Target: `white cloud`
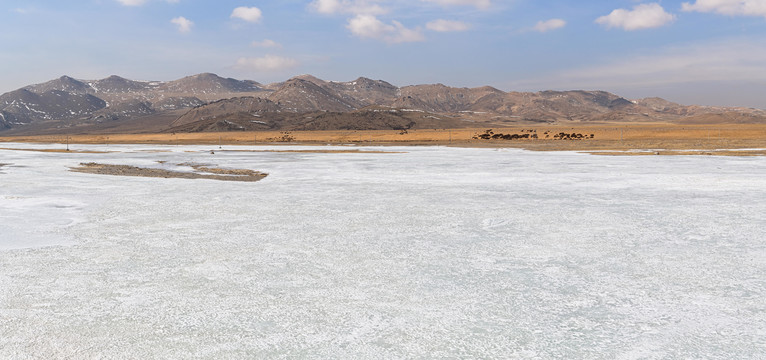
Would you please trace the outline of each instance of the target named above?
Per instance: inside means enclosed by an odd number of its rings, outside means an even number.
[[[178,31],[182,33],[186,33],[190,32],[192,27],[194,24],[192,21],[181,16],[171,19],[171,23],[176,25],[178,29]]]
[[[260,72],[268,72],[288,70],[299,66],[299,62],[297,60],[290,58],[271,55],[265,55],[267,56],[256,58],[245,58],[245,57],[238,59],[237,63],[235,67],[236,68],[244,70],[252,70]]]
[[[397,1],[387,0],[313,0],[308,7],[319,13],[328,15],[343,14],[350,14],[354,16],[347,20],[346,28],[355,36],[360,38],[380,40],[391,44],[396,43],[425,41],[421,28],[408,28],[399,22],[392,20],[389,24],[379,20],[377,16],[388,13],[390,9],[382,7],[380,3],[393,3]],[[441,25],[441,31],[446,31],[446,26],[460,27],[457,21],[451,24],[431,24],[432,27]],[[461,3],[471,3],[474,1],[457,1]],[[490,0],[481,0],[477,2],[484,2]]]
[[[693,11],[711,13],[709,12],[727,15],[760,16],[766,17],[766,1],[762,0],[696,0],[693,4],[686,2],[682,4],[682,11]]]
[[[390,43],[418,42],[426,40],[420,29],[421,28],[411,29],[407,28],[397,21],[391,21],[395,28],[395,32],[383,39]]]
[[[552,19],[545,21],[540,21],[535,25],[534,30],[540,32],[546,32],[562,28],[566,26],[567,22],[561,19]]]
[[[396,7],[400,4],[409,3],[402,0],[312,0],[308,7],[319,13],[331,15],[338,14],[367,15],[380,15],[389,13],[391,6]],[[486,10],[490,8],[492,4],[492,0],[420,0],[421,3],[426,2],[446,7],[449,6],[472,6],[482,10]]]
[[[262,17],[262,12],[259,8],[255,7],[238,7],[233,10],[229,18],[236,18],[241,19],[248,22],[259,22]]]
[[[120,3],[125,6],[140,6],[144,4],[148,0],[116,0]]]
[[[378,15],[387,13],[388,11],[379,5],[373,0],[315,0],[310,3],[311,8],[320,13],[329,15],[342,13],[358,15],[362,14],[367,15]]]
[[[633,7],[633,10],[617,9],[613,11],[608,15],[600,17],[594,21],[599,24],[604,25],[608,28],[621,28],[627,31],[637,30],[661,27],[675,20],[675,15],[669,14],[657,3],[652,3],[648,4],[640,4]]]
[[[492,5],[491,0],[420,0],[422,1],[434,3],[444,6],[452,6],[456,5],[471,6],[484,10],[489,8]]]
[[[370,15],[359,15],[354,18],[350,19],[347,28],[355,35],[362,38],[381,38],[386,35],[386,34],[395,30],[393,26],[385,24],[374,16]]]
[[[264,39],[266,40],[252,42],[251,44],[253,47],[268,48],[282,48],[282,45],[274,41],[269,39]]]
[[[372,15],[358,15],[348,21],[347,27],[356,37],[374,39],[384,41],[388,43],[397,43],[422,41],[425,39],[420,29],[408,29],[400,23],[392,20],[392,24],[388,24],[384,23]]]
[[[454,21],[439,19],[427,23],[426,28],[433,31],[442,32],[448,32],[465,31],[469,29],[470,25],[466,23],[459,21]]]
[[[148,0],[116,0],[116,1],[125,6],[141,6],[148,2]],[[171,3],[177,3],[181,0],[165,0],[166,2]]]
[[[325,14],[334,14],[339,12],[343,9],[343,5],[340,0],[315,0],[310,4],[317,12]]]

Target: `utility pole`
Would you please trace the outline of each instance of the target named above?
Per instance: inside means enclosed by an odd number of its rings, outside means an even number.
[[[219,136],[219,149],[222,149],[222,138],[223,137]]]
[[[66,138],[66,150],[67,152],[70,151],[69,148],[69,141],[70,137],[68,135]]]

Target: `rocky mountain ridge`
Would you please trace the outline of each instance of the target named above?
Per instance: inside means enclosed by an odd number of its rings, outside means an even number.
[[[96,124],[108,121],[125,121],[137,118],[187,110],[214,101],[244,94],[257,95],[266,91],[259,83],[220,77],[214,74],[204,73],[168,82],[152,81],[134,81],[114,75],[98,80],[80,80],[65,76],[44,83],[31,85],[0,95],[0,130],[17,129],[27,127],[40,128],[51,127],[65,129],[70,127]]]
[[[131,124],[131,129],[143,132],[225,128],[239,129],[328,128],[335,126],[353,128],[355,118],[363,128],[474,127],[538,123],[577,122],[729,122],[766,122],[766,111],[755,109],[680,105],[658,98],[631,100],[603,91],[582,91],[507,92],[491,87],[459,88],[438,84],[397,87],[385,81],[362,78],[346,82],[325,81],[310,75],[300,75],[283,82],[264,85],[255,81],[224,78],[209,72],[167,82],[130,80],[115,75],[99,80],[80,80],[65,76],[44,83],[32,85],[0,95],[0,131],[23,133],[120,130],[124,124]],[[317,114],[322,112],[335,115],[319,116],[325,120],[318,125]],[[228,126],[226,122],[236,121],[236,126]],[[303,117],[288,114],[309,114]]]

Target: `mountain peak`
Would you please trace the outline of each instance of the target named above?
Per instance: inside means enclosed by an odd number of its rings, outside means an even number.
[[[321,88],[321,86],[313,81],[305,78],[299,77],[293,77],[282,84],[281,88],[292,87],[304,87],[317,88]]]
[[[342,94],[340,94],[313,81],[320,80],[313,77],[298,76],[300,77],[294,77],[287,81],[276,91],[269,96],[269,100],[284,106],[286,111],[297,112],[316,111],[320,110],[333,111],[349,111],[354,109],[356,104],[343,98]]]
[[[232,93],[243,92],[257,92],[263,90],[254,82],[242,81],[231,78],[224,78],[212,73],[202,73],[185,77],[181,79],[173,81],[163,84],[162,89],[171,92],[189,92],[197,94]]]
[[[190,76],[191,78],[206,79],[224,79],[215,73],[205,72],[206,73],[201,73]]]
[[[475,88],[474,89],[474,90],[481,91],[496,93],[504,93],[503,91],[491,86],[483,86]]]
[[[318,86],[323,86],[327,84],[327,82],[312,75],[308,74],[303,74],[301,75],[295,76],[288,80],[301,80],[310,82]]]
[[[44,83],[27,86],[25,88],[35,93],[40,94],[54,90],[65,91],[65,92],[85,94],[90,90],[90,86],[80,81],[66,75],[64,75],[56,79]]]
[[[395,87],[395,86],[383,80],[375,80],[365,77],[360,77],[350,83],[354,84],[366,86],[376,86]]]
[[[90,87],[97,93],[124,93],[137,92],[148,89],[148,83],[133,81],[116,75],[112,75],[108,77],[97,81],[89,82]]]

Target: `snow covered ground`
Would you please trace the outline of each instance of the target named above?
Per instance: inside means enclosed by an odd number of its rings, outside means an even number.
[[[660,156],[616,157],[506,149],[469,149],[432,147],[360,148],[404,153],[283,153],[210,151],[211,146],[75,146],[76,150],[108,150],[112,153],[49,153],[0,150],[0,180],[0,358],[80,359],[259,358],[492,358],[568,359],[763,358],[766,346],[766,157]],[[67,172],[81,162],[151,166],[190,162],[269,172],[268,178],[256,183],[109,176]],[[8,148],[57,148],[61,145],[1,144]]]

